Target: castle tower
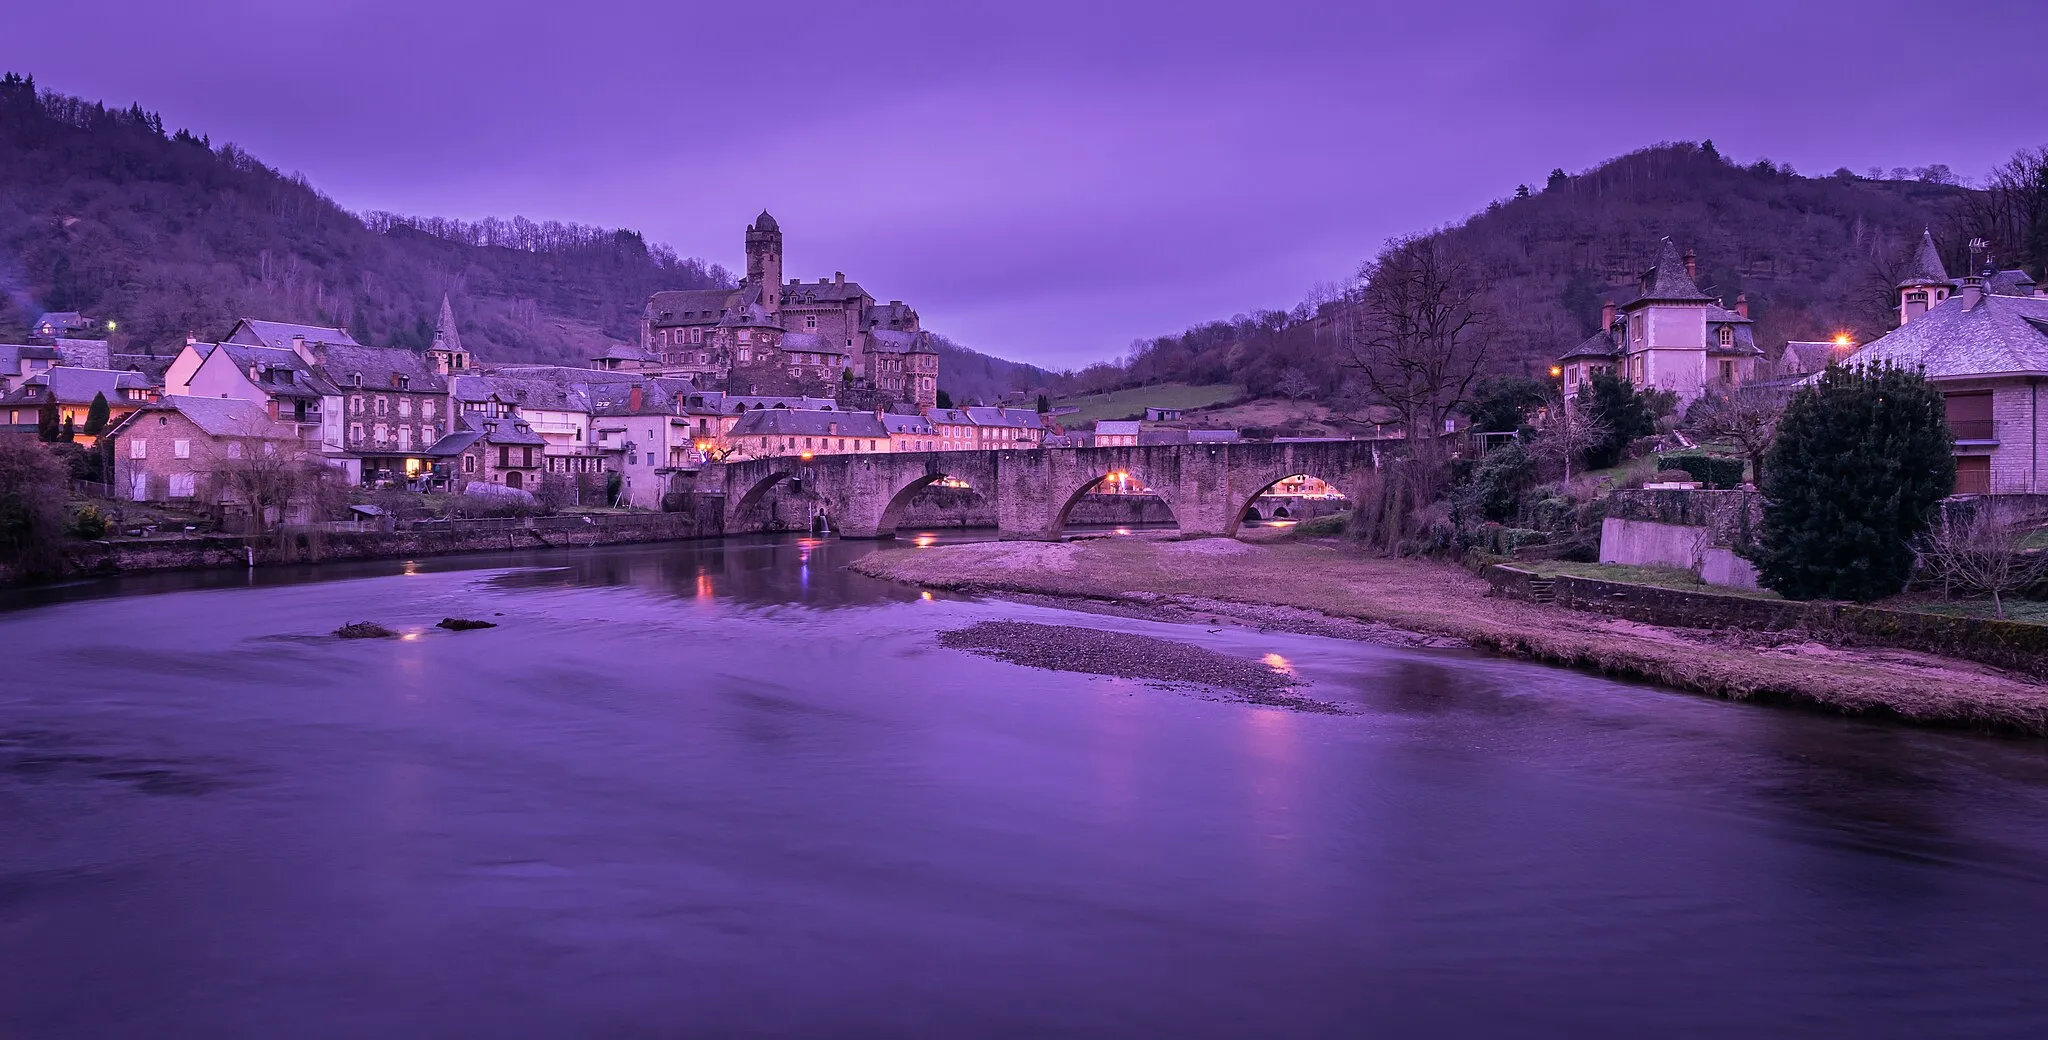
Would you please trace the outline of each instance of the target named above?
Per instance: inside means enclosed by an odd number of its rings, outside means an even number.
[[[470,356],[461,346],[450,299],[445,293],[432,344],[426,353],[429,361],[438,373],[445,375],[462,372],[470,368]]]
[[[1899,322],[1904,325],[1947,299],[1956,286],[1946,273],[1930,230],[1923,229],[1923,238],[1897,285]]]
[[[748,228],[746,234],[747,278],[750,283],[761,287],[760,302],[771,322],[779,322],[779,300],[782,288],[782,271],[783,237],[775,220],[765,209]]]

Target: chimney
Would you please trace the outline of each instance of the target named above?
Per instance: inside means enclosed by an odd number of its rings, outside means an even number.
[[[1697,281],[1696,257],[1695,252],[1689,247],[1682,256],[1688,278]]]
[[[638,414],[643,407],[643,387],[636,384],[630,388],[628,402],[629,413]]]
[[[1616,306],[1611,297],[1603,299],[1601,307],[1600,327],[1603,332],[1610,329],[1615,322]]]
[[[269,398],[266,409],[269,418],[276,421],[279,417],[279,402],[274,398]]]
[[[400,384],[400,376],[398,372],[394,371],[390,375],[390,384],[392,388],[398,388]]]
[[[1984,285],[1982,277],[1973,273],[1963,278],[1960,291],[1958,295],[1961,301],[1962,310],[1967,311],[1974,309],[1981,301],[1984,295]]]
[[[844,284],[845,277],[843,272],[835,272],[834,277],[834,285]]]
[[[195,333],[188,331],[188,334],[186,338],[186,345],[195,345],[198,341]]]
[[[1737,297],[1734,310],[1741,317],[1746,318],[1750,317],[1749,304],[1746,292],[1740,292]]]

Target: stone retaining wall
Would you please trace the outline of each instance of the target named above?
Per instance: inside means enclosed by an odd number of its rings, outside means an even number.
[[[1989,619],[1954,617],[1835,602],[1804,602],[1668,589],[1560,574],[1552,579],[1552,602],[1559,606],[1671,627],[1804,633],[1819,641],[1841,645],[1890,647],[1959,657],[2048,679],[2048,625]],[[1531,572],[1496,564],[1484,573],[1500,594],[1531,600]]]

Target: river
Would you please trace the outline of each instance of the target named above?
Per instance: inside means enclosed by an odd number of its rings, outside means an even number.
[[[1142,622],[895,588],[840,569],[870,543],[742,539],[271,571],[141,576],[5,594],[0,622],[0,1037],[727,1036],[2048,1036],[2048,745],[1726,703],[1463,651],[1411,650],[1238,628]],[[1031,669],[936,646],[934,632],[989,618],[1045,621],[1172,638],[1295,672],[1352,714],[1302,713],[1130,680]],[[342,641],[327,634],[356,619],[401,629],[401,639]],[[429,627],[446,614],[489,619],[497,629],[455,633]]]

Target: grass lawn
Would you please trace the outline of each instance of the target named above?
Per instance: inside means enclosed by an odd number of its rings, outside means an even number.
[[[1989,596],[1956,599],[1902,598],[1878,604],[1887,608],[1950,616],[1996,619],[1997,615]],[[2008,597],[2004,599],[2005,620],[2038,624],[2048,624],[2048,603]]]
[[[1766,599],[1780,599],[1774,592],[1709,585],[1702,582],[1691,572],[1682,568],[1556,561],[1517,561],[1510,566],[1548,576],[1565,575],[1641,585],[1683,591]]]
[[[1146,407],[1189,409],[1209,407],[1235,400],[1243,395],[1242,389],[1232,384],[1196,385],[1174,383],[1120,390],[1109,393],[1062,399],[1052,402],[1056,408],[1079,407],[1079,413],[1057,416],[1058,420],[1069,428],[1102,420],[1117,420],[1141,417]]]

